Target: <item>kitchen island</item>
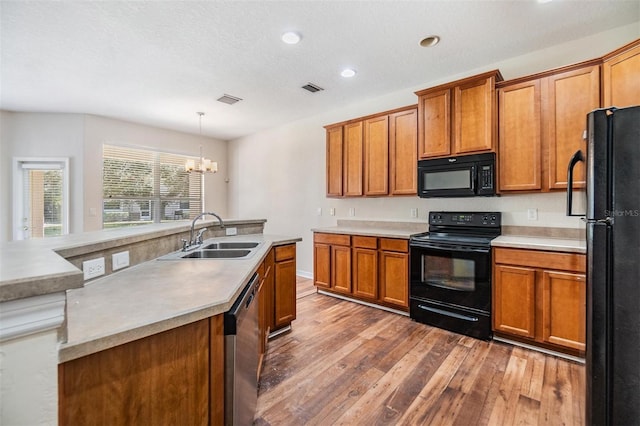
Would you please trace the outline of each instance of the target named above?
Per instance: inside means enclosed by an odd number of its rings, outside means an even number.
[[[4,244],[1,252],[0,293],[2,300],[3,329],[16,323],[6,315],[18,312],[26,301],[56,296],[56,323],[43,330],[34,329],[20,335],[14,334],[3,339],[3,403],[16,402],[14,410],[4,409],[2,421],[18,421],[55,423],[58,413],[57,370],[58,364],[117,348],[123,348],[132,342],[143,343],[154,336],[169,342],[167,336],[183,328],[200,328],[196,335],[203,336],[201,324],[212,322],[221,330],[221,314],[227,310],[273,246],[280,244],[294,244],[299,238],[262,235],[264,220],[249,221],[226,221],[227,226],[237,226],[239,236],[221,237],[222,232],[203,220],[198,227],[210,226],[209,236],[237,240],[248,239],[263,243],[248,259],[159,261],[153,259],[178,248],[181,237],[188,233],[189,226],[184,224],[158,225],[127,230],[103,231],[39,241],[28,241]],[[85,283],[83,288],[82,272],[74,265],[98,254],[106,258],[106,276]],[[109,253],[129,249],[133,266],[112,274]],[[32,268],[29,261],[43,256],[55,266],[47,276],[47,263]],[[35,353],[46,358],[29,364],[28,359]],[[66,295],[66,323],[61,327],[65,310]],[[27,409],[36,401],[38,410]],[[166,349],[175,354],[175,345]],[[178,347],[188,351],[188,346],[183,345]],[[205,378],[209,384],[209,374]]]

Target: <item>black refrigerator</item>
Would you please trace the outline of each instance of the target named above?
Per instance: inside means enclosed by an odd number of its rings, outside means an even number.
[[[591,425],[640,425],[640,106],[625,108],[596,109],[587,115],[587,139],[586,158],[580,152],[576,153],[569,165],[569,189],[567,193],[567,213],[572,216],[572,193],[571,186],[573,166],[581,160],[586,162],[586,218],[587,264],[586,386],[586,424]]]

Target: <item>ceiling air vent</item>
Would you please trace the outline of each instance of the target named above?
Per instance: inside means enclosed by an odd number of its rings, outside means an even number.
[[[312,83],[305,84],[302,88],[312,93],[315,93],[324,90],[324,89]]]
[[[226,94],[223,95],[223,96],[217,99],[217,101],[231,105],[232,105],[242,100],[242,98],[237,97]]]

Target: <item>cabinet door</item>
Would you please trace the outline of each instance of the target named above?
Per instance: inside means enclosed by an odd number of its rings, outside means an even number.
[[[333,290],[350,294],[351,292],[351,248],[347,246],[332,246],[331,251],[331,271],[332,279],[331,281]]]
[[[359,122],[348,124],[344,126],[343,173],[343,196],[361,196],[363,193],[363,124],[360,120]]]
[[[326,129],[326,164],[327,196],[343,196],[343,130],[342,126]]]
[[[625,51],[607,60],[603,64],[603,92],[604,106],[626,107],[631,106],[640,105],[640,42],[636,42],[634,46],[630,47]]]
[[[588,67],[562,73],[545,78],[546,91],[543,92],[545,110],[543,114],[549,151],[548,184],[549,189],[567,189],[567,166],[572,155],[579,149],[585,150],[584,133],[586,129],[586,114],[599,107],[600,93],[600,79],[598,66]],[[575,169],[574,176],[574,188],[585,188],[585,175],[584,162],[579,162]]]
[[[396,305],[403,308],[408,308],[408,298],[409,284],[408,280],[409,274],[409,255],[405,253],[401,253],[382,251],[380,253],[380,300],[384,302]]]
[[[585,275],[551,271],[542,271],[543,303],[542,310],[543,320],[542,341],[584,351],[585,347],[586,299]]]
[[[330,288],[331,280],[331,246],[329,245],[316,243],[314,246],[314,284],[319,287],[326,288]]]
[[[417,195],[417,175],[416,171],[417,159],[417,110],[413,109],[392,114],[389,117],[389,161],[390,165],[389,176],[390,185],[389,192],[393,195]]]
[[[210,371],[210,356],[215,363],[220,352],[216,348],[210,347],[210,335],[209,318],[189,324],[64,363],[59,366],[59,425],[142,424],[174,424],[209,425],[210,392],[216,390],[218,395],[222,382],[209,383]],[[211,406],[211,412],[217,412],[220,406]],[[219,338],[214,343],[222,343]]]
[[[377,251],[375,250],[360,248],[352,248],[353,295],[371,299],[377,299],[378,295],[378,282],[377,278],[378,272]]]
[[[274,302],[275,324],[276,329],[290,324],[296,317],[296,261],[294,259],[275,263],[275,293]]]
[[[388,121],[388,116],[383,116],[366,120],[364,123],[364,195],[388,195],[389,158]]]
[[[427,158],[437,156],[446,156],[451,154],[451,91],[448,89],[421,95],[419,98],[418,121],[419,158]]]
[[[494,315],[493,319],[494,331],[499,331],[529,338],[535,338],[535,269],[530,268],[495,265],[494,273],[493,300],[493,309]]]
[[[275,316],[274,312],[275,284],[275,272],[274,251],[273,247],[269,252],[265,260],[265,277],[264,288],[266,303],[265,302],[266,318],[266,332],[265,341],[268,340],[268,334],[275,329],[275,325],[274,320]]]
[[[541,150],[541,102],[540,80],[535,80],[500,88],[499,91],[499,150],[500,156],[499,181],[500,191],[541,190],[542,165]]]
[[[454,146],[455,154],[461,154],[482,151],[488,151],[494,148],[494,123],[493,119],[495,112],[495,91],[494,87],[495,77],[490,77],[454,87]]]

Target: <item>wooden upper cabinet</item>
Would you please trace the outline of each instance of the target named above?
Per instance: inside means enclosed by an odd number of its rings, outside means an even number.
[[[499,102],[499,157],[500,161],[499,174],[499,183],[501,191],[522,190],[540,190],[542,174],[541,139],[541,92],[539,79],[504,87],[498,90]]]
[[[419,151],[420,158],[425,158],[439,156],[447,156],[451,154],[451,93],[450,89],[444,89],[419,95],[419,105],[418,109],[419,113],[418,129]]]
[[[412,105],[357,119],[325,126],[326,132],[326,161],[327,197],[383,196],[392,195],[417,195],[417,105]]]
[[[417,175],[416,171],[417,159],[417,107],[412,109],[395,113],[389,115],[389,193],[392,195],[417,195]]]
[[[546,78],[546,90],[543,94],[545,111],[545,118],[543,122],[546,126],[549,153],[548,182],[549,189],[567,189],[567,167],[572,155],[577,151],[586,148],[584,137],[586,129],[586,114],[600,106],[600,79],[599,66],[595,65],[552,75]],[[584,188],[586,184],[584,162],[580,162],[576,166],[574,173],[574,188]]]
[[[454,87],[454,145],[456,154],[466,154],[494,150],[495,124],[494,119],[496,115],[495,88],[496,77],[492,75]]]
[[[343,126],[337,126],[326,129],[326,165],[327,187],[327,196],[342,196],[343,190]]]
[[[388,188],[389,164],[389,132],[388,117],[387,115],[364,120],[364,195],[387,195],[389,191]]]
[[[624,107],[640,105],[640,39],[606,56],[603,63],[603,106],[607,107],[611,106],[620,107]]]
[[[348,124],[344,126],[343,170],[343,196],[359,196],[363,195],[363,121]]]
[[[586,114],[599,107],[600,89],[599,65],[594,61],[498,84],[499,116],[499,186],[501,191],[546,191],[567,188],[567,168],[570,158],[576,151],[585,149],[584,135],[586,128]],[[584,164],[579,162],[574,171],[574,188],[583,188],[585,184]]]
[[[496,134],[495,123],[496,111],[495,82],[503,79],[497,70],[417,92],[419,98],[418,109],[418,130],[419,158],[439,157],[494,151]]]

